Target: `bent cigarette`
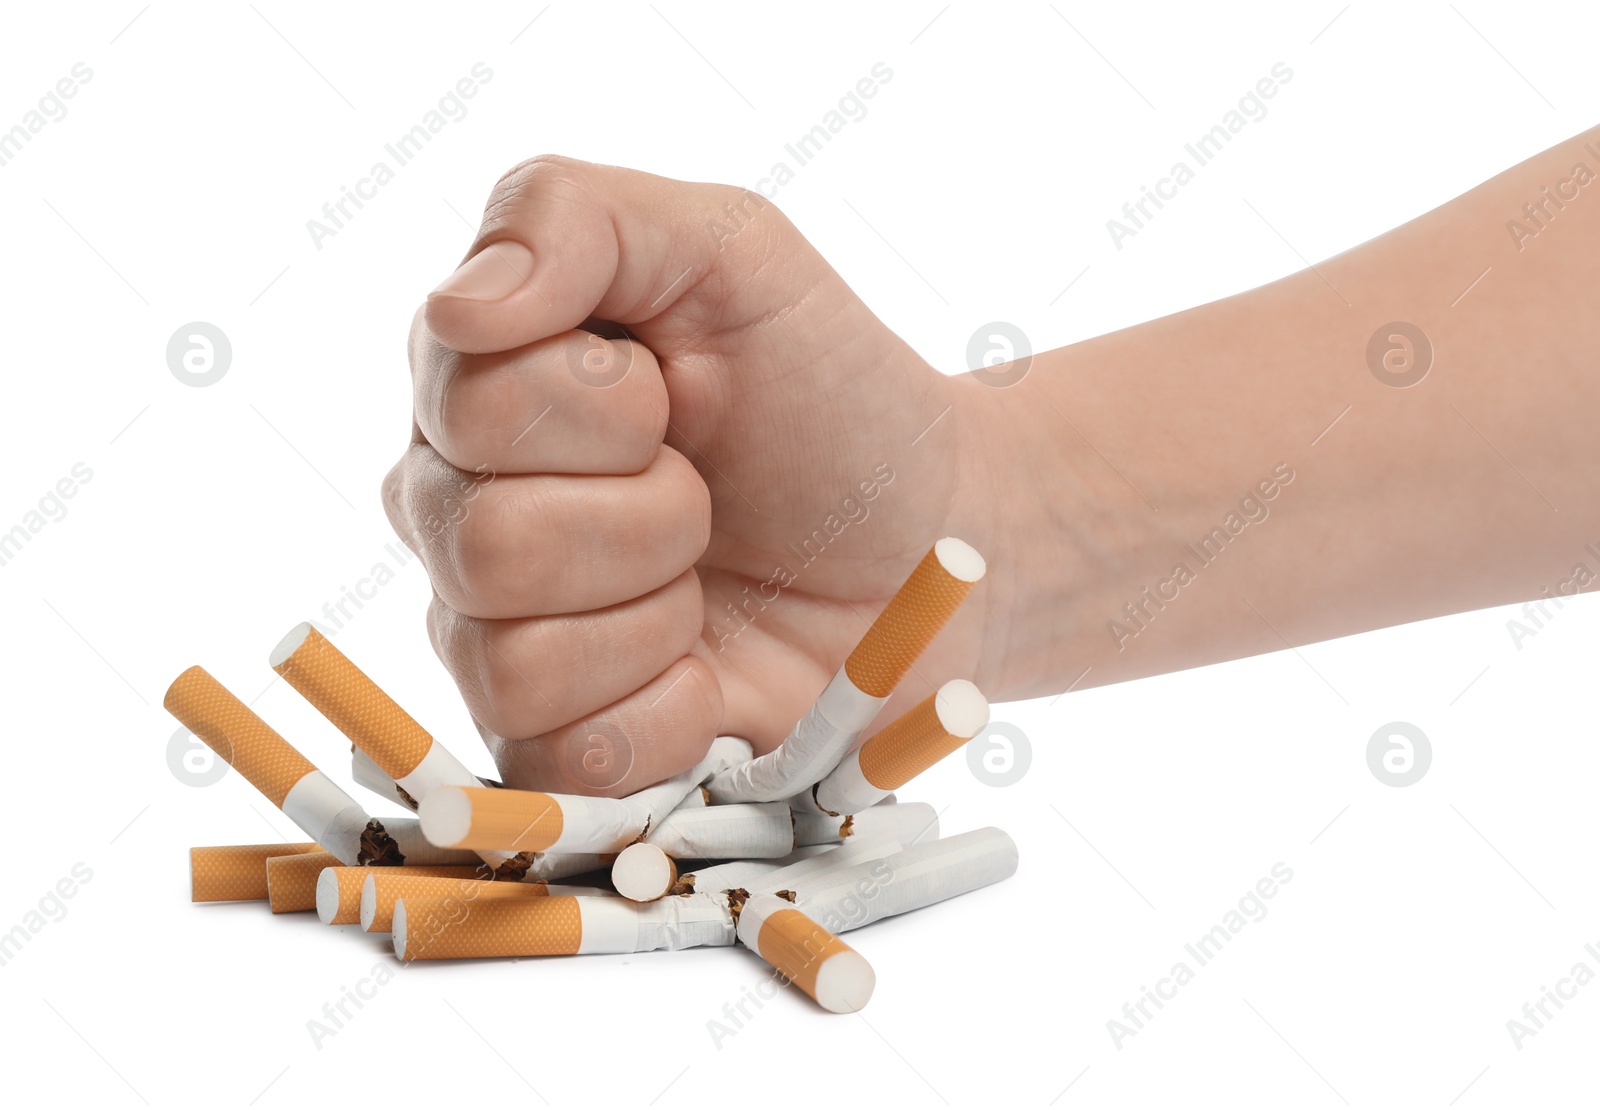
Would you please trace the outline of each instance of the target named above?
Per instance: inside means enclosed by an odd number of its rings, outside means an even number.
[[[375,869],[332,866],[322,869],[316,877],[313,902],[322,923],[330,925],[354,924],[360,920],[362,894],[366,878],[378,870],[404,875],[408,878],[430,877],[445,882],[482,881],[488,883],[491,873],[481,861],[476,867],[446,866],[425,866]],[[513,880],[500,885],[515,887],[524,885]]]
[[[330,853],[315,852],[271,857],[266,860],[264,868],[268,890],[268,901],[272,913],[299,912],[316,908],[318,877],[324,869],[340,866],[341,861]]]
[[[318,844],[349,865],[402,863],[398,849],[380,822],[372,818],[338,786],[200,666],[192,666],[171,684],[164,698],[164,707],[235,769]]]
[[[192,902],[238,901],[242,900],[259,901],[268,899],[266,860],[277,856],[321,853],[322,849],[313,842],[299,843],[205,846],[189,848]]]
[[[269,655],[271,667],[346,736],[396,788],[400,801],[413,809],[438,786],[478,786],[480,780],[345,655],[308,622],[292,628]],[[486,850],[479,853],[491,867],[498,868],[509,862],[514,853]]]
[[[774,895],[754,895],[745,902],[738,917],[737,932],[739,940],[830,1013],[853,1013],[864,1007],[875,987],[875,974],[869,963],[850,946],[787,901]]]
[[[796,844],[838,843],[855,836],[890,837],[909,845],[939,838],[938,814],[929,803],[914,802],[889,805],[876,805],[842,818],[818,812],[798,812],[794,814]]]
[[[788,804],[781,802],[718,805],[673,811],[644,839],[673,858],[716,859],[742,859],[775,858],[788,854],[795,846],[794,822]]]
[[[649,902],[663,897],[672,889],[678,878],[677,868],[673,858],[657,845],[647,842],[639,842],[624,848],[612,865],[611,876],[612,884],[619,895],[637,902]]]
[[[832,770],[878,713],[896,685],[986,572],[985,562],[975,549],[953,536],[937,541],[871,626],[817,700],[778,749],[717,775],[707,785],[714,803],[761,802],[788,798],[809,789]]]
[[[975,685],[959,678],[948,683],[852,751],[809,794],[815,806],[829,815],[854,814],[874,805],[890,793],[958,749],[989,724],[989,704]]]
[[[704,779],[749,757],[748,743],[728,736],[715,740],[705,758],[690,770],[621,799],[466,786],[441,786],[423,799],[418,813],[425,833],[432,842],[445,847],[537,852],[616,852],[656,828]]]
[[[351,763],[351,775],[354,782],[387,801],[397,802],[414,812],[417,805],[416,801],[378,767],[371,757],[357,747],[352,746]]]
[[[357,919],[363,930],[370,932],[390,932],[395,902],[402,897],[418,901],[441,901],[451,898],[471,901],[482,898],[521,897],[546,897],[551,890],[545,882],[487,882],[471,876],[432,876],[409,873],[421,869],[401,868],[397,869],[367,869],[362,873],[357,906]]]

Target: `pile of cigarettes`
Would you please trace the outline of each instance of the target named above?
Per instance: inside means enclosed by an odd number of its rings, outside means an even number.
[[[1003,830],[987,828],[941,839],[931,805],[896,802],[892,792],[976,735],[988,725],[989,703],[971,682],[954,679],[857,747],[890,694],[986,571],[983,558],[961,539],[938,540],[872,625],[814,704],[777,749],[756,758],[745,740],[719,736],[696,767],[621,799],[514,790],[480,780],[309,623],[295,627],[270,655],[271,667],[352,742],[354,781],[415,812],[416,817],[376,819],[205,670],[193,666],[173,681],[163,705],[312,838],[299,844],[198,847],[190,849],[192,901],[267,900],[274,913],[315,909],[322,921],[390,933],[400,960],[622,953],[743,944],[831,1013],[864,1007],[876,983],[871,965],[835,934],[987,886],[1016,872],[1017,846]]]

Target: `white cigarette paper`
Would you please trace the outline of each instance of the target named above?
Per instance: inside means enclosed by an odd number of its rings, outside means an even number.
[[[787,803],[733,804],[674,810],[644,839],[670,856],[681,859],[742,859],[775,858],[785,855],[795,847],[793,818]]]
[[[889,836],[908,844],[939,838],[938,814],[928,803],[901,803],[889,805],[876,805],[855,814],[843,817],[831,816],[818,812],[795,812],[795,841],[798,845],[841,842],[853,836]]]

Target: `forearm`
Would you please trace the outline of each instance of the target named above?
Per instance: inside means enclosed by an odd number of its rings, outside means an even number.
[[[1448,613],[1575,591],[1600,564],[1584,545],[1600,542],[1600,374],[1595,373],[1600,341],[1600,179],[1579,185],[1575,165],[1600,174],[1600,128],[1532,158],[1430,213],[1338,257],[1259,289],[1036,357],[1022,381],[1001,389],[967,378],[956,386],[969,476],[950,524],[990,533],[996,571],[990,628],[1003,635],[1004,654],[984,660],[986,690],[1012,698],[1165,672]],[[1431,369],[1409,388],[1368,362],[1369,339],[1394,320],[1418,326],[1432,345]]]

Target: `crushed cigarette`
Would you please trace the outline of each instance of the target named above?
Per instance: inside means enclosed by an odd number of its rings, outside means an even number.
[[[949,754],[959,749],[988,725],[989,703],[970,681],[959,679],[951,681],[847,755],[811,792],[816,807],[829,815],[852,814],[869,808]]]
[[[1017,847],[1002,830],[984,829],[940,839],[938,812],[926,802],[897,803],[892,792],[977,735],[988,722],[988,703],[970,681],[952,680],[856,748],[856,744],[910,668],[985,573],[984,558],[957,538],[935,542],[782,745],[757,759],[740,737],[720,736],[690,770],[621,799],[513,790],[477,777],[314,627],[299,624],[273,649],[269,663],[352,743],[353,780],[416,815],[376,820],[203,669],[194,666],[173,681],[165,707],[305,831],[311,843],[190,848],[190,889],[192,901],[266,900],[274,914],[314,909],[323,922],[389,933],[402,961],[645,952],[743,944],[830,1013],[853,1013],[867,1004],[877,983],[871,964],[837,934],[1002,881],[1017,870]],[[609,873],[610,887],[549,885],[560,880],[591,873]]]
[[[984,558],[963,541],[948,536],[938,541],[897,591],[811,708],[776,750],[714,776],[707,785],[714,803],[759,802],[787,799],[810,789],[837,765],[888,700],[890,693],[985,573]]]

